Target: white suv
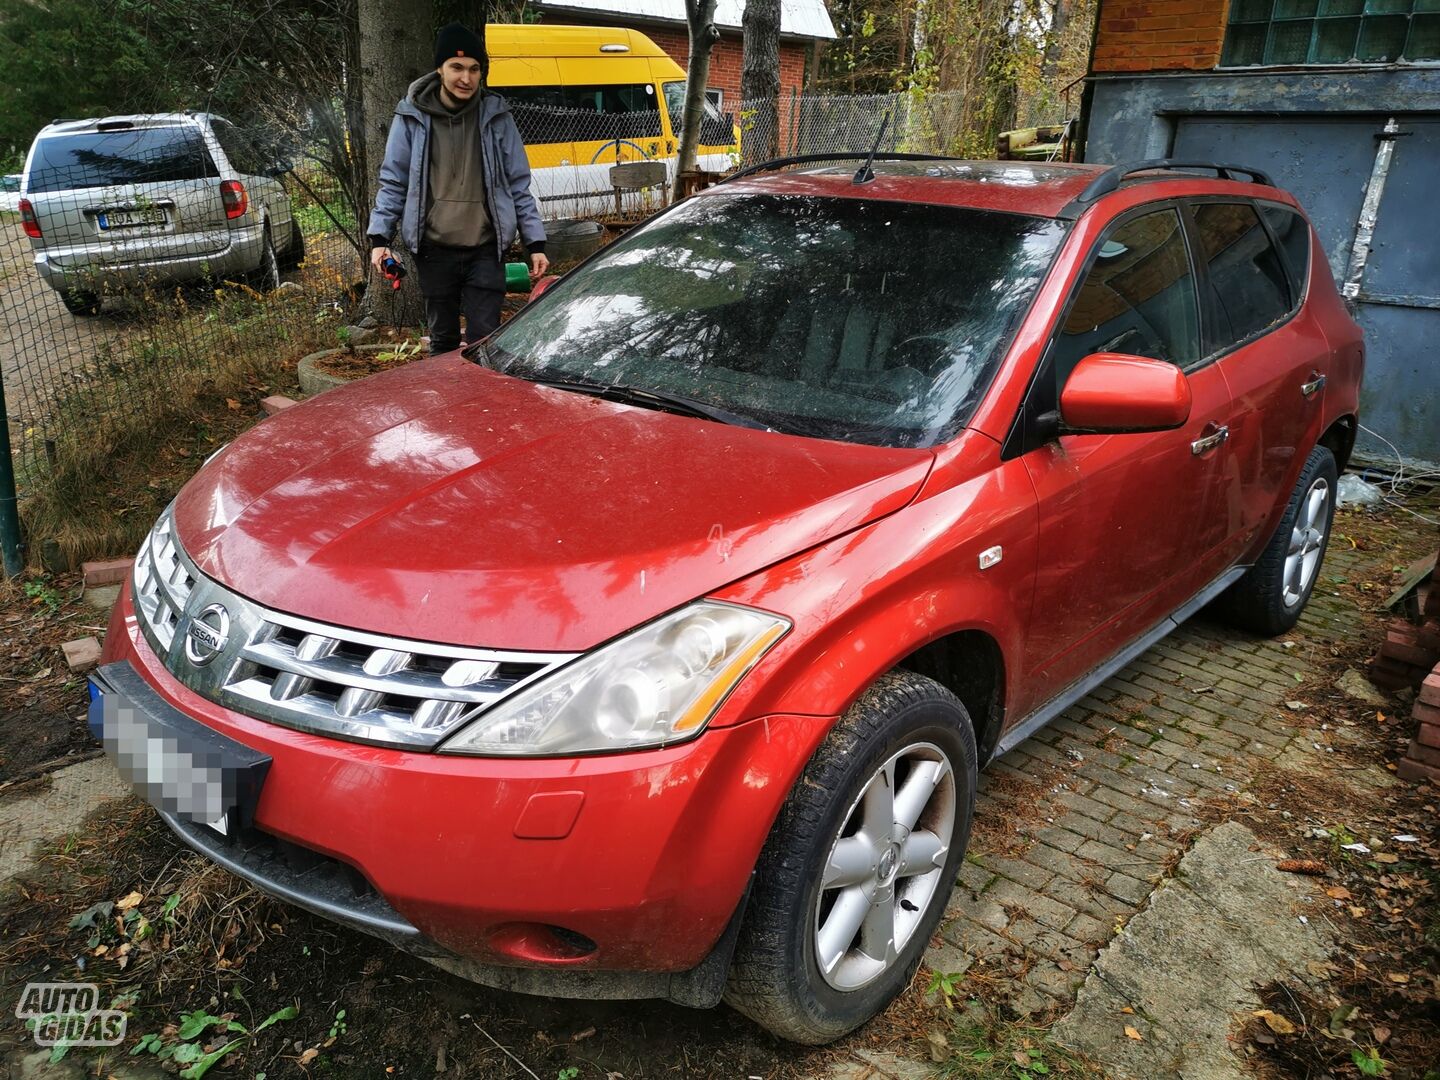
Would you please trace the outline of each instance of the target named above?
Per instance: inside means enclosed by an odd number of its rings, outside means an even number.
[[[55,121],[40,131],[30,149],[22,178],[19,208],[41,278],[59,293],[72,314],[96,315],[104,292],[136,285],[250,274],[262,289],[277,286],[281,266],[300,262],[304,242],[280,177],[288,165],[265,160],[239,130],[221,117],[203,113],[175,113]]]

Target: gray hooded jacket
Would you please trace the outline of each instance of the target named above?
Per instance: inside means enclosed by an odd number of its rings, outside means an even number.
[[[478,124],[488,213],[494,232],[497,258],[503,260],[504,252],[517,236],[531,252],[544,250],[545,233],[531,188],[531,173],[517,126],[502,97],[482,90],[478,107],[467,111],[466,118]],[[375,245],[389,245],[398,236],[399,243],[414,254],[419,248],[429,201],[430,141],[432,118],[408,97],[396,106],[379,175],[377,195],[366,233]],[[411,86],[411,96],[419,84],[438,77],[432,73]]]

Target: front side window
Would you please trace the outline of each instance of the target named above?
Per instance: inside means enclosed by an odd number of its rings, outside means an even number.
[[[1432,0],[1231,0],[1222,61],[1222,66],[1336,64],[1356,61],[1373,63],[1440,59],[1440,7]]]
[[[957,432],[979,402],[1066,229],[1054,220],[966,209],[846,198],[714,194],[692,199],[617,242],[492,338],[491,362],[508,373],[646,389],[703,401],[787,432],[877,445],[926,447]]]
[[[93,188],[126,184],[176,182],[216,178],[219,174],[199,132],[191,126],[173,126],[44,136],[35,143],[28,182],[29,193]]]
[[[723,95],[720,91],[706,89],[700,139],[701,145],[727,145],[735,141],[733,128],[721,111]],[[673,81],[663,84],[664,97],[672,128],[676,136],[680,135],[683,126],[684,106],[687,83],[683,81]]]
[[[1201,203],[1193,207],[1201,258],[1207,263],[1213,328],[1209,352],[1220,351],[1246,339],[1287,317],[1291,309],[1288,278],[1282,262],[1252,205],[1246,203]]]
[[[1169,208],[1130,219],[1108,233],[1097,249],[1093,263],[1079,289],[1052,348],[1058,386],[1063,386],[1074,366],[1089,353],[1112,352],[1164,360],[1186,368],[1200,358],[1197,297],[1178,212]]]

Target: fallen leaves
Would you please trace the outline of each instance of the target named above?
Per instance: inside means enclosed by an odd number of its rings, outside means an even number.
[[[1297,1030],[1294,1024],[1286,1018],[1270,1010],[1256,1010],[1252,1014],[1262,1020],[1270,1030],[1276,1034],[1283,1035],[1293,1034]]]
[[[1126,1025],[1124,1029],[1124,1034],[1133,1041],[1140,1042],[1144,1042],[1144,1037],[1135,1027]]]

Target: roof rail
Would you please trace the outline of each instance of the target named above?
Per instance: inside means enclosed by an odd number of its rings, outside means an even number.
[[[869,152],[839,152],[835,153],[810,153],[772,159],[740,170],[718,182],[726,183],[759,173],[777,170],[792,165],[826,161],[864,161],[872,156]],[[881,152],[873,155],[873,161],[957,161],[964,160],[945,155],[895,152]]]
[[[1153,159],[1116,165],[1097,175],[1072,202],[1079,204],[1089,203],[1118,189],[1123,180],[1135,173],[1157,170],[1199,169],[1214,170],[1220,179],[1238,179],[1231,173],[1240,173],[1250,177],[1253,182],[1266,186],[1274,186],[1268,175],[1261,170],[1239,165],[1169,158],[1163,159]]]

